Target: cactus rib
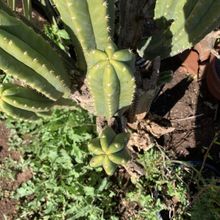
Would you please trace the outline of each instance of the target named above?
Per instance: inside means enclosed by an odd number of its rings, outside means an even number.
[[[0,110],[10,116],[16,119],[21,119],[27,121],[31,121],[38,120],[39,118],[34,112],[26,111],[27,110],[22,110],[11,105],[10,105],[7,103],[1,100],[0,101]]]
[[[0,67],[5,73],[18,79],[22,81],[26,84],[37,90],[39,92],[43,94],[47,97],[53,100],[57,100],[62,94],[53,87],[46,79],[41,76],[37,74],[33,70],[19,62],[13,57],[0,48],[0,57],[1,55],[0,63]]]
[[[75,103],[69,101],[72,101],[67,99],[62,98],[56,101],[53,101],[32,89],[9,83],[5,84],[0,85],[0,101],[1,105],[0,110],[7,114],[7,115],[11,116],[15,118],[19,118],[26,120],[36,120],[40,118],[41,117],[46,117],[51,115],[51,110],[55,108],[59,108],[65,106],[66,108],[70,108],[75,107]]]

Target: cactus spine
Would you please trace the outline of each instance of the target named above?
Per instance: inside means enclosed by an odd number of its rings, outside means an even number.
[[[130,158],[130,157],[126,148],[125,148],[129,138],[128,134],[124,133],[116,134],[111,127],[106,127],[103,131],[100,136],[100,138],[96,138],[91,141],[88,146],[89,151],[94,155],[90,162],[90,166],[95,167],[103,166],[103,167],[105,171],[108,175],[113,175],[117,167],[117,165],[125,165],[126,163]]]
[[[52,100],[57,100],[63,96],[66,97],[70,94],[70,81],[64,65],[60,57],[45,40],[42,36],[38,34],[31,28],[15,17],[4,4],[4,3],[0,1],[0,67],[5,73],[17,78],[23,82]]]
[[[94,108],[96,115],[103,116],[109,118],[115,114],[120,109],[130,105],[133,99],[133,95],[135,90],[135,82],[131,65],[133,61],[133,55],[127,50],[118,50],[112,41],[112,36],[114,32],[114,0],[63,0],[65,1],[54,0],[54,2],[60,12],[62,19],[69,30],[70,35],[75,42],[75,35],[78,40],[79,44],[75,44],[77,48],[81,47],[87,64],[87,77],[86,77],[89,89],[94,101]]]
[[[151,59],[159,55],[163,58],[165,58],[169,56],[173,56],[191,47],[200,41],[207,34],[212,30],[219,26],[220,18],[219,10],[220,6],[220,1],[212,0],[209,1],[205,0],[177,0],[179,1],[169,0],[166,1],[162,0],[157,0],[155,10],[155,18],[159,26],[165,21],[172,24],[166,26],[162,34],[159,34],[145,40],[138,51],[139,55],[143,57],[144,56],[149,59]]]

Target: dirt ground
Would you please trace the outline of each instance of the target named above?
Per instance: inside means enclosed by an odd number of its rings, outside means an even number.
[[[207,148],[208,148],[216,134],[220,132],[220,115],[218,106],[219,102],[214,99],[208,92],[205,77],[205,72],[201,75],[190,75],[177,70],[174,74],[172,81],[164,86],[159,95],[152,106],[152,112],[161,116],[169,120],[175,129],[174,131],[168,134],[164,135],[162,142],[164,147],[168,150],[173,150],[180,159],[189,160],[196,163],[202,163],[203,158]],[[207,160],[216,169],[220,170],[220,153],[219,146],[213,144],[210,153],[213,160]]]
[[[8,179],[0,172],[0,220],[5,220],[4,216],[7,216],[7,220],[16,219],[16,213],[17,207],[19,203],[18,201],[9,198],[12,192],[16,190],[21,184],[29,180],[32,176],[32,174],[30,170],[25,170],[23,171],[15,171],[15,179],[11,180],[12,179]],[[21,154],[19,152],[10,150],[8,146],[8,139],[10,135],[10,131],[6,128],[3,122],[0,122],[0,170],[5,168],[4,167],[5,160],[6,160],[10,158],[15,161],[19,162],[21,158]]]

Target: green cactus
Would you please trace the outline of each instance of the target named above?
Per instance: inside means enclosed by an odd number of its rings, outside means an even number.
[[[56,52],[51,46],[41,35],[36,33],[33,29],[14,16],[8,8],[0,0],[0,69],[4,71],[7,74],[15,77],[52,100],[56,100],[63,96],[66,97],[70,95],[70,80],[62,60]]]
[[[108,118],[112,117],[118,110],[124,107],[129,106],[132,102],[135,89],[135,82],[132,68],[131,68],[134,58],[132,54],[127,50],[118,50],[111,39],[114,31],[114,0],[80,0],[82,1],[74,0],[63,0],[65,1],[54,0],[55,3],[61,14],[62,19],[72,32],[69,31],[71,37],[74,34],[77,38],[86,60],[88,72],[87,73],[87,81],[90,92],[93,98],[95,113],[100,116],[104,116]]]
[[[43,117],[51,115],[51,110],[54,108],[61,108],[65,106],[65,108],[70,108],[75,107],[75,103],[68,99],[61,98],[55,102],[32,89],[13,84],[7,83],[9,84],[4,84],[0,85],[0,111],[1,111],[10,116],[17,119],[21,119],[29,121],[37,120],[41,117]]]
[[[31,0],[23,0],[23,8],[24,16],[29,20],[31,20],[32,14],[32,4]]]
[[[95,49],[104,50],[111,41],[111,38],[114,32],[114,0],[62,0],[64,1],[57,0],[53,0],[60,13],[62,19],[65,24],[76,49],[77,57],[78,55],[79,66],[81,69],[86,70],[86,63],[89,64],[90,60],[87,55],[90,51]],[[86,62],[82,60],[85,58]]]
[[[153,36],[143,41],[138,50],[139,55],[148,59],[152,59],[159,55],[163,58],[175,55],[191,47],[200,41],[207,34],[213,29],[218,27],[220,22],[220,15],[219,11],[220,5],[220,1],[218,0],[161,0],[156,0],[155,15],[154,17],[160,28],[164,28],[163,32]]]
[[[0,110],[12,117],[27,120],[35,120],[39,119],[39,118],[35,112],[46,112],[52,107],[53,103],[52,101],[40,94],[35,91],[28,88],[24,88],[20,86],[11,84],[5,84],[0,86]]]
[[[14,12],[16,9],[16,0],[7,0],[7,4]]]
[[[106,127],[103,131],[100,136],[100,138],[96,138],[91,141],[88,146],[89,151],[94,155],[90,162],[90,166],[92,167],[96,167],[103,166],[103,167],[105,171],[108,175],[113,175],[117,167],[117,165],[125,165],[126,163],[130,158],[130,156],[126,148],[125,148],[128,141],[129,137],[127,133],[121,133],[116,135],[112,128],[108,127]]]
[[[133,99],[133,95],[135,90],[135,80],[133,75],[132,68],[126,63],[131,61],[133,57],[131,53],[127,50],[117,50],[110,45],[104,52],[99,50],[94,50],[89,54],[94,58],[93,65],[89,68],[87,76],[87,80],[88,86],[92,95],[94,103],[94,107],[97,115],[102,116],[109,118],[113,116],[118,110],[122,108],[130,105]]]

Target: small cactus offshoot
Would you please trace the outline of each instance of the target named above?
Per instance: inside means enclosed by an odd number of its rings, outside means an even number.
[[[108,176],[109,175],[113,175],[117,167],[117,165],[125,165],[128,161],[130,158],[130,156],[126,148],[126,145],[130,136],[126,133],[122,133],[116,134],[111,127],[106,127],[101,134],[99,138],[96,138],[91,141],[88,146],[89,151],[94,155],[90,162],[90,166],[92,167],[96,167],[103,166],[104,169]]]

